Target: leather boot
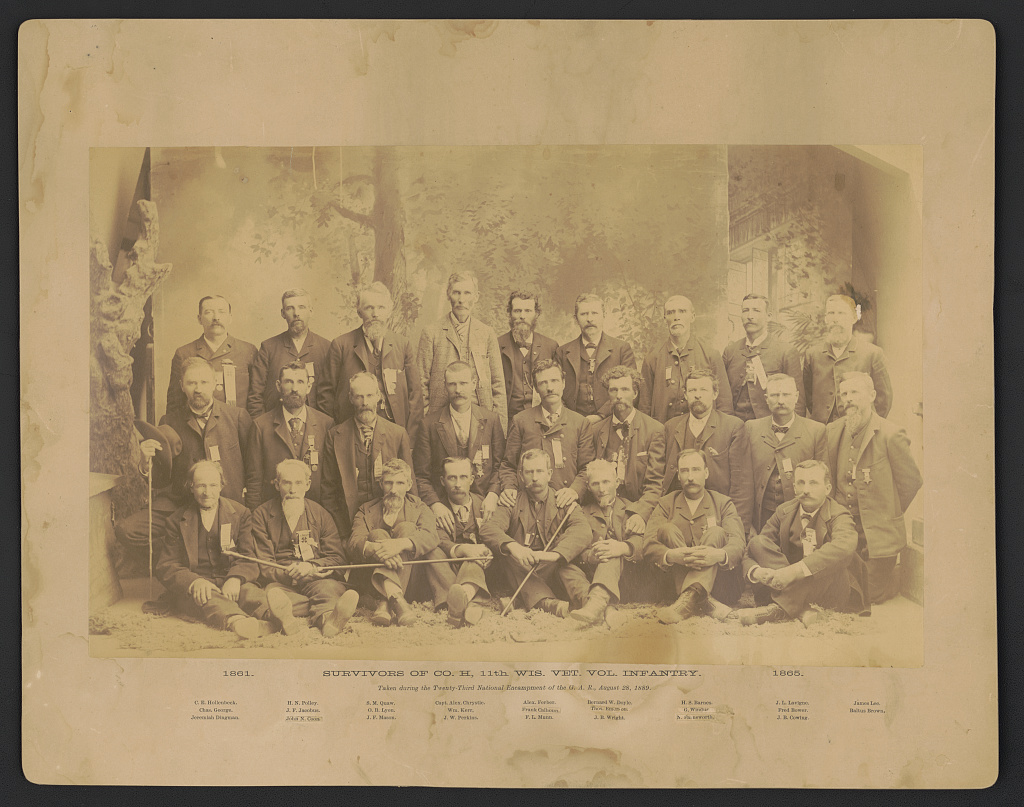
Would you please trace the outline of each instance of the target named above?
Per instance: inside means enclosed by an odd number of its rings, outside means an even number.
[[[737,613],[741,624],[745,626],[757,625],[772,622],[776,622],[788,620],[789,616],[783,608],[774,602],[770,605],[752,608],[738,609]]]
[[[395,615],[397,624],[403,627],[410,626],[416,622],[416,616],[412,611],[407,601],[400,595],[394,595],[389,598],[388,603],[391,610]]]
[[[545,598],[537,602],[536,607],[559,618],[566,618],[569,613],[568,603],[556,598]]]
[[[469,602],[469,598],[465,590],[461,584],[455,583],[450,588],[447,595],[448,616],[447,617],[448,624],[456,628],[461,627],[464,623],[464,618]]]
[[[229,627],[232,631],[242,639],[251,639],[256,638],[262,635],[267,635],[271,632],[269,623],[264,622],[253,617],[240,617],[232,620]]]
[[[665,624],[673,624],[689,618],[700,611],[707,599],[708,593],[704,586],[698,583],[693,583],[681,592],[678,598],[673,604],[658,611],[658,620]]]
[[[733,612],[733,609],[709,595],[708,596],[703,610],[705,614],[719,621],[723,621],[730,618],[730,616]]]
[[[332,611],[324,615],[321,630],[324,638],[332,638],[340,633],[357,608],[359,597],[355,590],[348,590],[338,599]]]
[[[388,604],[388,600],[380,600],[370,619],[371,623],[377,626],[386,627],[391,625],[392,617]]]
[[[604,620],[606,610],[610,602],[610,594],[602,585],[591,588],[585,603],[580,609],[570,611],[569,616],[574,619],[586,624],[595,624]]]
[[[306,627],[304,623],[294,616],[292,602],[281,588],[270,588],[265,591],[270,612],[283,634],[288,635],[293,635],[303,631]]]

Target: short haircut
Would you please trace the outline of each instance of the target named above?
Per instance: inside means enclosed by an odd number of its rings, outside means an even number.
[[[582,303],[589,302],[595,302],[601,305],[602,314],[604,310],[604,303],[603,298],[596,294],[588,292],[583,292],[576,299],[574,309],[574,317],[578,316],[579,307]]]
[[[459,359],[448,364],[444,371],[445,384],[448,380],[448,374],[453,371],[460,371],[464,370],[469,371],[472,376],[473,367],[466,362]]]
[[[201,315],[203,310],[204,302],[215,299],[220,299],[227,303],[229,312],[231,312],[231,305],[227,298],[222,295],[209,295],[200,299],[198,307],[198,314]]]
[[[275,472],[275,478],[280,479],[282,472],[290,468],[300,468],[304,471],[305,479],[311,480],[311,468],[304,462],[297,459],[290,458],[281,461],[276,465]]]
[[[593,476],[600,472],[609,473],[615,478],[616,472],[616,465],[610,461],[602,458],[598,458],[587,464],[585,471],[588,485]]]
[[[512,304],[514,299],[527,300],[532,300],[534,303],[535,311],[538,316],[541,312],[541,304],[539,294],[533,291],[515,290],[510,293],[507,309],[510,315],[512,311]]]
[[[767,383],[766,390],[774,384],[779,384],[788,383],[793,385],[795,394],[799,392],[796,383],[796,379],[792,376],[782,373],[773,373],[767,376]]]
[[[830,470],[828,465],[820,460],[810,459],[801,462],[795,466],[795,469],[801,469],[806,470],[817,469],[821,471],[825,482],[830,484]]]
[[[549,370],[553,368],[558,369],[562,379],[564,380],[565,376],[564,368],[562,367],[561,363],[553,359],[544,359],[534,364],[532,371],[532,377],[536,387],[536,379],[539,373]]]
[[[308,369],[304,363],[296,361],[293,361],[281,367],[278,378],[280,380],[285,370],[290,370],[301,371],[306,374],[308,380],[309,374]]]
[[[840,384],[847,382],[859,382],[865,385],[869,390],[875,390],[874,381],[872,377],[867,373],[856,371],[849,371],[841,375],[840,380]]]
[[[387,477],[405,477],[406,481],[412,484],[412,470],[408,464],[403,460],[399,458],[393,458],[384,463],[380,479]]]
[[[765,312],[771,312],[771,303],[768,297],[764,295],[755,293],[747,293],[742,299],[743,301],[750,300],[762,300],[765,304]]]
[[[717,399],[719,391],[719,384],[717,375],[714,370],[706,367],[695,367],[689,371],[684,382],[683,389],[685,393],[687,383],[693,379],[710,378],[712,382],[713,392]]]
[[[464,462],[469,464],[471,474],[472,472],[472,463],[469,457],[452,457],[451,456],[443,458],[441,465],[441,477],[444,478],[447,473],[447,469],[449,465]]]
[[[613,367],[601,376],[601,382],[605,389],[608,389],[612,380],[628,377],[632,380],[635,395],[639,396],[642,382],[642,378],[639,372],[633,367],[626,365],[618,365]]]
[[[297,297],[305,297],[309,299],[312,304],[312,295],[304,289],[300,288],[292,288],[284,292],[281,299],[282,307],[284,307],[286,299]]]
[[[200,368],[207,370],[216,376],[216,372],[210,362],[203,358],[198,356],[185,358],[181,366],[181,378],[183,379],[189,370]]]
[[[523,452],[520,456],[518,466],[518,471],[521,476],[525,462],[542,456],[545,460],[546,466],[549,471],[553,469],[552,461],[550,456],[544,449],[538,448],[533,448]]]
[[[833,300],[838,300],[848,305],[851,311],[856,318],[857,310],[857,305],[854,299],[846,295],[838,294],[832,294],[826,300],[826,305]]]
[[[466,271],[458,271],[450,274],[448,279],[446,291],[446,296],[450,296],[452,289],[456,283],[463,282],[471,282],[474,293],[479,293],[479,285],[477,277],[474,273]]]
[[[357,311],[361,310],[365,296],[371,294],[379,295],[387,299],[389,306],[393,306],[393,302],[390,290],[385,284],[379,281],[375,281],[367,286],[361,287],[357,293],[356,301]]]
[[[193,489],[195,476],[198,471],[205,468],[211,468],[216,469],[222,487],[226,486],[226,479],[222,468],[219,462],[215,462],[211,460],[200,460],[193,464],[188,470],[186,476],[186,489],[191,496]]]
[[[679,463],[688,456],[693,455],[699,455],[701,458],[705,468],[708,468],[707,455],[703,450],[690,448],[691,449],[683,449],[678,456],[676,463],[676,470],[678,470]]]
[[[356,381],[372,381],[378,394],[381,394],[380,386],[377,377],[371,373],[365,371],[361,371],[352,375],[349,379],[349,394],[351,399],[353,385],[354,386]]]

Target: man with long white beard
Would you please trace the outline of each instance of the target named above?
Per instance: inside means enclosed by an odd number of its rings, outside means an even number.
[[[899,553],[906,544],[906,529],[903,515],[922,485],[920,472],[909,450],[910,443],[905,431],[878,414],[873,407],[877,395],[874,379],[866,373],[853,372],[843,375],[839,387],[844,416],[828,424],[826,432],[832,486],[836,500],[850,510],[858,530],[858,551],[867,563],[869,595],[872,603],[878,603],[895,596],[899,587],[898,575],[894,573]]]
[[[554,340],[535,330],[541,311],[541,305],[538,293],[531,291],[514,290],[510,295],[508,303],[509,331],[497,338],[501,354],[508,406],[508,423],[520,412],[540,403],[539,396],[534,389],[532,369],[539,361],[554,359],[558,346]]]
[[[384,464],[381,481],[382,496],[361,506],[356,514],[347,546],[349,555],[358,562],[381,563],[382,567],[372,570],[371,585],[382,597],[371,619],[372,624],[388,627],[393,622],[404,627],[414,623],[416,618],[405,597],[415,567],[403,564],[403,560],[412,560],[429,555],[438,545],[436,522],[429,508],[412,492],[412,468],[402,459],[393,459]]]

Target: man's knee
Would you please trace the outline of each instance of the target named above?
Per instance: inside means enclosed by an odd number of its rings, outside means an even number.
[[[412,541],[417,531],[416,523],[405,521],[396,525],[393,530],[390,537],[394,539],[407,539]]]
[[[675,548],[682,547],[687,545],[684,537],[680,529],[672,524],[668,523],[659,527],[657,531],[657,540],[661,543],[671,548]]]
[[[720,526],[716,525],[708,527],[703,533],[700,542],[701,545],[715,548],[722,548],[728,543],[728,535],[725,530]]]

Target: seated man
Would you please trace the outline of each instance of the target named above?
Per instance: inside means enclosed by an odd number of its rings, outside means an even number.
[[[672,605],[659,611],[658,620],[667,624],[678,622],[708,609],[719,619],[728,611],[718,600],[733,603],[739,598],[743,584],[739,571],[745,547],[745,533],[736,508],[727,496],[704,488],[709,472],[703,450],[684,449],[678,454],[677,473],[680,489],[661,498],[648,522],[643,556],[671,575],[677,599]]]
[[[304,497],[311,484],[310,466],[299,459],[285,459],[278,464],[274,484],[279,496],[261,504],[254,512],[252,519],[252,541],[255,557],[288,566],[284,570],[264,565],[260,566],[259,582],[265,587],[265,592],[253,585],[242,586],[240,602],[245,610],[262,619],[273,616],[285,634],[295,634],[306,627],[296,616],[309,616],[312,624],[319,628],[326,639],[339,634],[358,606],[358,593],[335,578],[336,571],[322,571],[319,567],[346,564],[345,556],[333,518],[323,507]]]
[[[568,617],[569,607],[567,602],[556,597],[548,582],[555,572],[574,560],[592,542],[592,533],[577,503],[573,499],[561,506],[557,503],[556,493],[550,486],[552,471],[551,456],[542,448],[534,448],[523,452],[519,459],[519,475],[521,490],[512,506],[500,506],[494,515],[479,526],[479,537],[499,560],[511,584],[517,587],[525,581],[520,593],[521,601],[527,610],[537,607],[559,617]],[[560,525],[562,531],[553,535]]]
[[[636,564],[643,556],[643,532],[630,527],[635,514],[628,511],[629,503],[615,494],[619,484],[615,464],[605,459],[596,459],[589,463],[586,469],[588,492],[583,505],[583,510],[592,531],[594,543],[580,554],[576,561],[565,566],[559,574],[575,609],[569,612],[570,617],[586,624],[593,624],[608,620],[610,624],[615,621],[610,606],[620,600],[619,582],[625,568],[624,560]]]
[[[751,538],[743,564],[744,573],[752,583],[767,585],[771,590],[772,603],[762,607],[739,609],[732,613],[745,625],[798,618],[807,626],[817,620],[817,613],[810,605],[847,611],[852,601],[855,611],[862,612],[865,606],[861,582],[854,577],[852,562],[861,560],[856,554],[858,535],[853,519],[847,508],[830,498],[831,486],[828,466],[819,460],[806,460],[796,466],[794,474],[795,498],[779,506],[761,533]]]
[[[222,549],[251,547],[251,519],[249,511],[240,504],[220,496],[224,483],[221,468],[211,460],[194,463],[187,473],[187,488],[193,501],[174,512],[167,520],[167,529],[160,546],[155,573],[170,595],[175,610],[218,629],[227,629],[246,639],[269,634],[273,630],[268,622],[258,620],[245,613],[237,602],[242,584],[255,582],[259,573],[257,563],[223,555]]]
[[[469,561],[454,565],[441,563],[426,566],[433,590],[447,593],[448,623],[454,627],[477,624],[483,616],[482,606],[490,599],[490,592],[484,572],[492,557],[491,549],[479,542],[479,525],[484,521],[484,500],[471,490],[474,478],[473,467],[468,457],[449,457],[442,462],[441,474],[444,498],[439,502],[453,514],[453,523],[450,528],[437,519],[438,548],[431,555],[453,558],[481,558],[480,562]]]
[[[428,556],[438,545],[435,519],[429,508],[416,496],[408,492],[412,487],[412,468],[403,460],[394,458],[383,465],[380,483],[383,495],[361,506],[354,519],[347,549],[354,562],[379,562],[382,567],[372,570],[371,581],[373,588],[383,596],[371,618],[374,625],[391,626],[393,617],[399,626],[409,626],[417,620],[405,597],[414,569],[402,561]]]

